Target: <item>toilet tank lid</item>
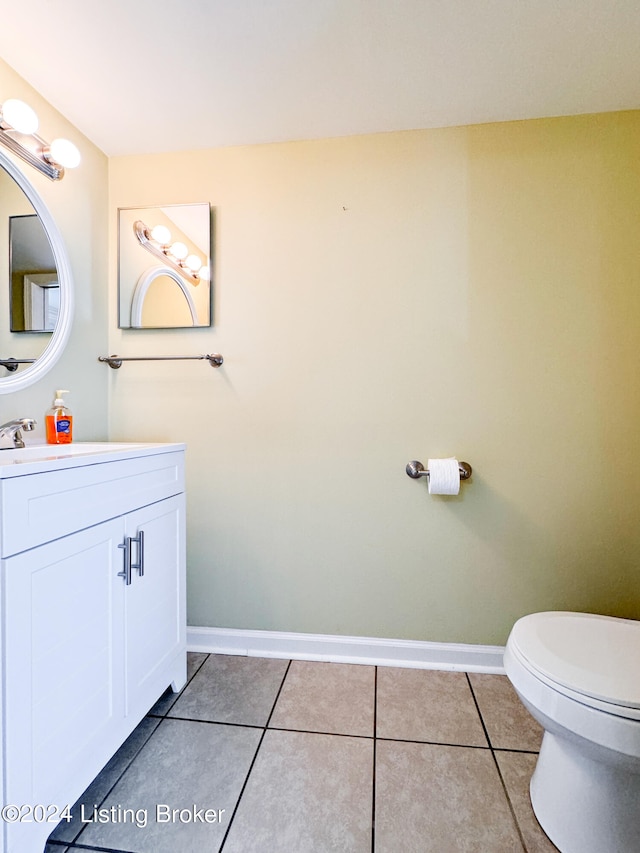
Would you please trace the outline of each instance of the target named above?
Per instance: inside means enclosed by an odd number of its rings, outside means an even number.
[[[509,640],[532,667],[550,680],[579,693],[613,704],[631,708],[640,708],[640,621],[582,613],[555,611],[531,614],[518,620],[512,630]]]

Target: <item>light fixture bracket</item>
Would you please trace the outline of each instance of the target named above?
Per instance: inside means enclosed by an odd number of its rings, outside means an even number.
[[[12,128],[0,119],[0,142],[11,151],[23,160],[53,181],[60,180],[64,177],[65,171],[63,167],[53,161],[46,159],[46,152],[49,144],[37,134],[23,134]]]
[[[133,225],[134,234],[141,245],[155,257],[160,259],[165,264],[169,266],[177,272],[188,281],[195,286],[199,285],[202,280],[198,274],[194,272],[174,258],[169,251],[169,247],[164,247],[156,241],[152,239],[150,230],[142,220],[136,220]]]

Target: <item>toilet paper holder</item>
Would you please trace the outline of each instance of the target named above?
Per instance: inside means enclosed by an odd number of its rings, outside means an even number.
[[[415,460],[408,463],[406,467],[406,472],[408,476],[414,479],[418,479],[424,476],[429,477],[429,470],[425,468],[421,462]],[[460,480],[466,480],[472,475],[472,468],[468,463],[460,461],[458,464],[460,476]]]

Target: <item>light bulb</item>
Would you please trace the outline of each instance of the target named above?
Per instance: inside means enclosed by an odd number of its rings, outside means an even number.
[[[185,265],[196,274],[202,265],[202,261],[196,254],[191,254],[187,256],[185,261]]]
[[[21,100],[15,99],[9,99],[2,104],[0,109],[3,120],[19,133],[28,134],[32,134],[37,131],[39,123],[37,115],[34,110]]]
[[[74,168],[79,165],[81,158],[80,152],[73,143],[65,139],[57,138],[52,141],[45,153],[45,157],[65,168]]]
[[[204,264],[198,271],[198,275],[201,280],[206,281],[210,280],[210,271],[209,264]]]
[[[181,261],[187,257],[188,253],[188,248],[184,243],[180,242],[176,242],[171,245],[170,250],[174,257]]]
[[[165,226],[161,225],[157,225],[152,228],[151,235],[152,239],[164,246],[168,245],[171,239],[171,233],[169,229]]]

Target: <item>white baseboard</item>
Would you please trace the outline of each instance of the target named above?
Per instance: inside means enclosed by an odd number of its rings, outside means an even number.
[[[236,655],[417,668],[504,674],[503,659],[504,647],[493,646],[327,635],[221,628],[187,627],[187,647],[188,651]]]

